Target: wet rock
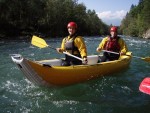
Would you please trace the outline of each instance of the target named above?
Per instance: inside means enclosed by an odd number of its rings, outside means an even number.
[[[150,39],[150,30],[149,28],[146,32],[146,33],[143,34],[143,38]]]

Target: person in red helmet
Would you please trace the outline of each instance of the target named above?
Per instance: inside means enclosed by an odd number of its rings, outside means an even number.
[[[97,48],[96,51],[99,52],[102,50],[106,50],[103,54],[102,58],[101,56],[99,60],[101,62],[116,60],[121,56],[119,55],[125,55],[128,50],[128,49],[125,42],[122,38],[117,35],[118,33],[118,28],[116,26],[112,26],[110,29],[110,36],[105,37],[101,42]],[[113,52],[120,53],[118,54],[110,53]],[[108,51],[112,51],[110,52],[108,52]]]
[[[79,65],[83,64],[81,63],[87,64],[87,51],[85,43],[82,37],[77,35],[77,24],[74,22],[69,22],[67,26],[68,31],[69,35],[62,40],[62,43],[60,48],[56,48],[56,50],[60,53],[64,52],[62,51],[68,52],[73,55],[78,57],[83,58],[84,62],[81,61],[77,59],[67,55],[65,55],[65,60],[62,62],[62,66],[78,65]]]

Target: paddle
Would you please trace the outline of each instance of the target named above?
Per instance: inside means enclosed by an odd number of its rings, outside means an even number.
[[[52,49],[56,50],[56,48],[52,47],[51,46],[47,44],[45,40],[39,37],[35,36],[33,36],[32,39],[31,44],[40,48],[44,48],[48,47]],[[67,52],[62,52],[67,55],[75,58],[79,60],[83,61],[83,59],[73,55]]]
[[[141,83],[139,87],[139,90],[142,92],[150,95],[150,77],[148,77],[144,79]]]
[[[150,57],[144,57],[146,58],[135,56],[131,56],[133,57],[141,59],[147,62],[150,62]],[[118,54],[120,53],[110,51],[104,50],[101,51],[112,53],[114,54]]]

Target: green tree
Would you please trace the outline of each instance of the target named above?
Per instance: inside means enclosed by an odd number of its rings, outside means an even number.
[[[149,29],[150,29],[150,11],[149,9],[150,5],[150,1],[148,0],[139,0],[139,4],[136,6],[132,5],[130,10],[129,13],[128,12],[126,16],[122,21],[121,26],[120,28],[123,34],[127,35],[136,36],[142,37],[143,33]]]
[[[83,4],[78,4],[78,0],[28,0],[24,1],[20,0],[0,0],[0,11],[1,9],[0,18],[0,29],[0,36],[10,35],[14,36],[15,35],[27,34],[32,35],[37,32],[38,33],[42,33],[52,37],[57,36],[63,36],[67,35],[67,31],[66,26],[69,21],[74,21],[78,24],[79,28],[78,30],[80,34],[85,35],[99,35],[105,33],[105,31],[107,27],[107,25],[100,20],[97,15],[95,11],[87,10],[85,5]]]

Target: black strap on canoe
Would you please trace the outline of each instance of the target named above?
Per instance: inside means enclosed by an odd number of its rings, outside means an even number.
[[[47,64],[42,64],[43,67],[53,67],[51,65]]]

